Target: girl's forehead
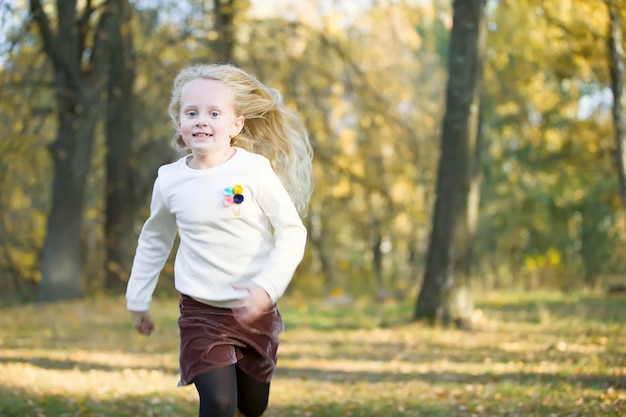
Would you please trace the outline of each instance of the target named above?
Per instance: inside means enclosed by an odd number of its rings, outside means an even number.
[[[188,81],[182,88],[183,92],[191,90],[201,89],[204,90],[213,90],[217,92],[231,92],[232,94],[232,89],[225,84],[219,80],[204,78],[199,78]]]
[[[181,93],[181,102],[186,103],[191,102],[201,104],[209,104],[207,103],[226,105],[228,104],[233,105],[234,101],[234,93],[232,89],[219,80],[201,78],[190,81],[183,86]]]

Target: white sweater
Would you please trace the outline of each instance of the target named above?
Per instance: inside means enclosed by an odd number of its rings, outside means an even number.
[[[173,163],[160,167],[153,191],[149,217],[142,228],[126,292],[128,310],[148,311],[159,276],[172,248],[177,230],[180,237],[180,244],[176,255],[174,273],[176,291],[209,304],[226,307],[234,306],[236,300],[247,297],[248,291],[233,288],[233,284],[252,283],[262,287],[274,302],[283,294],[304,254],[307,232],[287,192],[265,157],[237,148],[235,155],[223,164],[210,169],[196,170],[189,168],[184,157]],[[227,189],[240,184],[244,190],[234,189],[244,197],[240,204],[233,203],[229,206]]]

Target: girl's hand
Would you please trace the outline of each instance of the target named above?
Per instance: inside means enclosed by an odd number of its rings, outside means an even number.
[[[133,325],[138,332],[146,336],[149,336],[155,328],[153,321],[152,321],[148,311],[142,312],[130,311],[130,315]]]
[[[249,296],[243,299],[240,306],[233,308],[235,314],[235,318],[240,322],[245,324],[249,324],[253,322],[272,307],[273,303],[269,295],[264,289],[257,285],[236,285],[235,288],[240,289],[245,289],[249,291]]]

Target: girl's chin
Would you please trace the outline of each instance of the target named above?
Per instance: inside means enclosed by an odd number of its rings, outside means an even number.
[[[188,147],[193,150],[206,151],[207,151],[211,150],[215,148],[215,144],[213,142],[205,141],[195,141],[188,144]]]

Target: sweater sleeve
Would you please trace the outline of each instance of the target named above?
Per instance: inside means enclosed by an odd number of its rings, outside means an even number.
[[[160,273],[165,264],[171,251],[176,233],[176,222],[175,218],[168,209],[163,199],[161,191],[159,177],[154,184],[150,209],[150,215],[144,224],[138,240],[137,248],[126,292],[127,308],[132,311],[148,311],[151,303],[153,293],[156,287]]]
[[[266,291],[274,302],[283,295],[289,284],[297,267],[303,258],[305,249],[307,232],[297,211],[290,197],[278,177],[273,170],[268,160],[264,159],[258,172],[260,180],[258,194],[256,198],[260,206],[268,217],[274,230],[274,247],[262,271],[251,281]]]

